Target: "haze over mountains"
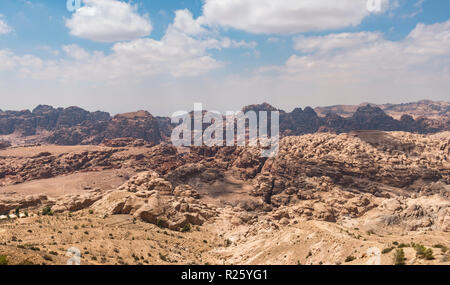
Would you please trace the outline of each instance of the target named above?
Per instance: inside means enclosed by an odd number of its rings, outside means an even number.
[[[13,144],[46,143],[61,145],[99,144],[106,139],[130,137],[143,140],[149,143],[157,144],[163,141],[168,142],[172,130],[175,125],[171,124],[169,117],[155,117],[146,111],[140,111],[112,116],[108,113],[100,111],[90,112],[78,107],[56,108],[45,105],[39,105],[34,110],[12,111],[0,111],[0,137],[4,142]],[[319,107],[315,109],[308,107],[304,109],[297,108],[290,112],[280,110],[280,131],[282,136],[299,135],[320,132],[343,133],[358,130],[404,131],[424,134],[450,130],[450,102],[419,101],[414,103],[400,104],[386,104],[382,105],[364,104],[356,106],[341,106]],[[257,111],[273,111],[278,109],[266,103],[247,106],[242,109],[245,113],[250,110]]]

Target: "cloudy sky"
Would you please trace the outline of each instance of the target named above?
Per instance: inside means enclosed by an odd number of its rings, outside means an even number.
[[[399,103],[425,99],[450,101],[450,1],[444,0],[166,0],[83,0],[79,7],[77,1],[55,0],[0,0],[0,109],[26,109],[41,104],[66,107],[76,105],[92,111],[98,109],[116,113],[144,109],[158,115],[169,115],[178,110],[191,110],[195,102],[202,102],[205,108],[223,111],[240,109],[243,105],[266,102],[289,111],[296,107],[341,104],[358,104],[362,102],[385,103]]]

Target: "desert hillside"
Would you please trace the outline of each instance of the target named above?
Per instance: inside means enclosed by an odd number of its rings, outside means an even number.
[[[369,263],[394,264],[450,264],[450,171],[450,134],[446,132],[425,135],[402,132],[358,131],[340,134],[322,133],[283,137],[279,154],[273,158],[261,158],[258,149],[233,147],[205,147],[177,148],[165,143],[156,145],[137,139],[111,139],[97,145],[66,146],[46,145],[7,147],[0,151],[0,231],[0,256],[9,264],[65,264],[67,249],[74,247],[80,250],[81,264],[365,264]]]

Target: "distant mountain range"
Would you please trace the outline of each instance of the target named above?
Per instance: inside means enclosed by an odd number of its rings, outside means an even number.
[[[168,142],[173,126],[168,117],[155,117],[146,111],[141,111],[113,116],[106,112],[90,112],[78,107],[60,108],[55,108],[45,105],[41,105],[30,111],[0,111],[0,135],[1,145],[14,144],[23,144],[44,143],[62,145],[93,144],[99,144],[108,139],[123,138],[127,137],[141,139],[151,144],[157,144],[163,141]],[[303,109],[297,108],[290,112],[280,110],[266,103],[243,107],[243,111],[255,110],[280,111],[280,131],[283,136],[298,135],[320,132],[342,133],[360,130],[404,131],[424,134],[450,130],[450,102],[419,101],[414,103],[400,104],[386,104],[382,105],[366,104],[351,106],[344,105]]]
[[[413,118],[426,117],[430,119],[438,119],[443,117],[450,118],[450,102],[440,101],[421,100],[417,102],[398,104],[381,104],[383,105],[370,104],[370,105],[379,107],[388,115],[396,119],[400,119],[402,115],[407,114],[412,116]],[[359,105],[338,105],[323,107],[318,107],[314,109],[319,116],[324,116],[329,113],[334,113],[343,117],[351,117],[356,112],[359,107],[366,105],[370,103],[363,103]]]

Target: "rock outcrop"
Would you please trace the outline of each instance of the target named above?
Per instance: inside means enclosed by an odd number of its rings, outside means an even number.
[[[166,181],[155,172],[147,171],[136,175],[116,190],[110,192],[92,206],[95,211],[104,215],[127,214],[131,215],[142,220],[156,225],[174,230],[182,230],[189,225],[203,225],[204,222],[216,215],[215,211],[211,209],[204,203],[200,202],[198,193],[187,185],[179,186],[174,189],[170,182]]]
[[[161,142],[170,142],[172,130],[175,126],[168,117],[154,117],[146,111],[140,111],[131,113],[119,114],[111,118],[109,114],[104,112],[89,112],[78,107],[60,108],[56,109],[50,106],[40,105],[32,111],[27,110],[19,111],[0,111],[0,135],[6,135],[15,134],[23,137],[34,136],[40,133],[40,138],[33,138],[37,143],[41,142],[62,145],[93,144],[100,144],[104,141],[127,138],[142,139],[148,144],[155,145]],[[266,103],[247,106],[242,108],[242,112],[255,111],[258,115],[260,111],[280,111],[280,131],[282,136],[295,136],[319,132],[344,133],[361,130],[404,131],[424,134],[441,132],[450,130],[450,123],[449,106],[447,102],[422,101],[414,103],[395,105],[388,104],[379,106],[371,104],[366,104],[358,106],[336,106],[313,109],[309,107],[303,108],[296,108],[291,112],[280,110]],[[427,112],[431,113],[431,118],[426,117]],[[414,105],[421,111],[414,111]],[[208,124],[202,126],[207,129]]]

